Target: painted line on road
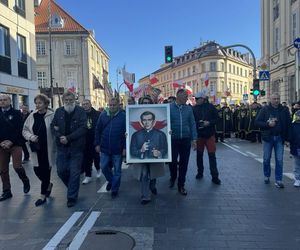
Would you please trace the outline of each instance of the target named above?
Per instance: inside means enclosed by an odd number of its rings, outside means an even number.
[[[74,212],[73,214],[67,221],[52,238],[48,243],[43,249],[44,250],[54,250],[69,231],[81,216],[84,213],[82,212]]]
[[[248,155],[235,148],[231,146],[226,143],[223,142],[222,144],[226,146],[239,153],[243,155],[244,156],[248,157]]]
[[[258,157],[259,156],[249,151],[246,151],[246,153],[254,157]]]
[[[239,149],[241,147],[236,145],[237,144],[232,144],[232,146]]]
[[[107,181],[106,181],[97,192],[98,193],[106,193],[107,192],[106,187],[108,183]]]
[[[87,219],[86,221],[80,229],[72,241],[69,247],[67,248],[70,250],[78,250],[82,244],[86,237],[89,231],[92,227],[96,221],[99,216],[100,216],[101,212],[97,211],[93,211]]]
[[[284,173],[282,174],[292,180],[295,180],[294,175],[293,173]]]

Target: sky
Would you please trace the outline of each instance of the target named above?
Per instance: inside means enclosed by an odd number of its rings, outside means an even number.
[[[117,69],[126,65],[126,70],[137,75],[134,87],[138,86],[138,80],[160,68],[164,61],[164,46],[173,45],[173,57],[178,56],[199,46],[201,42],[214,41],[224,46],[240,43],[249,47],[254,53],[258,60],[261,54],[260,2],[259,0],[84,0],[55,0],[59,5],[88,30],[94,30],[97,41],[110,57],[109,68],[109,77],[113,87],[117,87]],[[122,82],[121,76],[118,75],[118,84]],[[241,52],[248,52],[241,48],[235,49]]]

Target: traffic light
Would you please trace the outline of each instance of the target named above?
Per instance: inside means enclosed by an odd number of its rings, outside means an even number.
[[[255,79],[253,83],[253,95],[256,96],[256,97],[260,95],[260,88],[259,79]]]
[[[165,46],[165,63],[172,63],[173,61],[173,47],[171,46]]]

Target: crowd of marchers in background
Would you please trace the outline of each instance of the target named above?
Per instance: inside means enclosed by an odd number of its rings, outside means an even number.
[[[12,160],[12,165],[23,184],[23,192],[27,194],[30,190],[30,183],[23,165],[30,161],[35,174],[41,183],[40,196],[35,203],[36,207],[45,204],[52,191],[53,185],[51,181],[51,169],[56,166],[58,176],[67,188],[67,207],[73,207],[77,203],[81,177],[84,173],[82,184],[89,184],[92,180],[92,166],[96,167],[96,177],[100,178],[102,172],[107,182],[106,190],[110,192],[113,199],[119,195],[122,173],[122,164],[126,151],[126,112],[121,105],[118,97],[111,97],[107,108],[97,111],[92,107],[90,100],[83,100],[81,106],[77,105],[75,95],[67,91],[63,96],[63,106],[54,111],[49,107],[50,101],[48,97],[39,93],[34,99],[36,109],[30,113],[25,105],[21,107],[21,111],[12,108],[10,95],[0,94],[0,172],[3,190],[0,201],[6,200],[12,197],[9,173],[9,164]],[[171,143],[172,159],[168,163],[146,160],[141,163],[134,163],[130,165],[141,184],[141,204],[148,204],[151,200],[151,196],[159,194],[156,185],[157,179],[165,174],[165,163],[169,168],[170,179],[169,186],[172,190],[177,183],[177,189],[179,194],[186,196],[188,192],[185,185],[191,148],[196,151],[196,162],[189,165],[197,167],[196,179],[202,179],[204,171],[203,155],[206,148],[208,156],[212,184],[221,185],[216,157],[216,143],[234,135],[238,138],[262,143],[263,153],[263,165],[264,183],[269,184],[271,173],[270,161],[273,149],[275,153],[275,186],[279,188],[285,188],[282,180],[284,147],[288,141],[290,148],[290,152],[294,157],[295,187],[300,187],[300,102],[294,103],[290,110],[284,103],[280,104],[280,96],[276,93],[271,94],[269,103],[259,104],[255,102],[250,105],[214,105],[209,103],[208,96],[203,91],[194,95],[196,102],[194,106],[187,104],[188,95],[185,89],[179,89],[175,95],[164,101],[170,108]],[[154,127],[155,122],[155,113],[145,112],[140,116],[142,129],[134,134],[130,147],[136,156],[144,159],[159,158],[167,152],[167,142],[165,134]],[[142,96],[138,101],[129,96],[127,105],[157,104],[157,100],[153,100],[150,96]],[[150,153],[149,149],[149,137],[158,142]]]

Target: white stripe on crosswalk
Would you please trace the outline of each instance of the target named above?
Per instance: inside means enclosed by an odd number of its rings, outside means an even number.
[[[73,214],[68,220],[59,230],[52,238],[48,243],[43,249],[44,250],[54,250],[69,231],[77,221],[83,213],[84,212],[74,212]]]
[[[258,157],[259,156],[249,151],[246,151],[246,153],[254,157]]]
[[[221,143],[224,145],[239,153],[243,155],[244,156],[248,157],[248,155],[235,148],[231,146],[226,143]]]
[[[97,192],[98,193],[106,193],[107,192],[106,187],[108,183],[107,180]]]
[[[93,211],[88,218],[79,231],[74,238],[70,245],[68,249],[71,250],[75,250],[79,249],[87,235],[89,231],[92,227],[96,221],[99,216],[100,216],[101,212],[97,211]]]
[[[240,146],[233,144],[231,145],[236,148],[240,148]]]
[[[282,174],[290,179],[295,180],[294,175],[293,173],[284,173]]]

